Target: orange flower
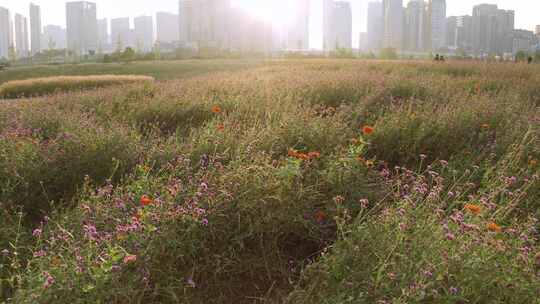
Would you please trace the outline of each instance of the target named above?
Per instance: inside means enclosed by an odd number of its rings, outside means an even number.
[[[480,84],[478,84],[475,86],[475,90],[477,94],[480,94],[481,92],[481,88]]]
[[[315,215],[316,220],[319,222],[323,222],[327,217],[326,213],[322,211],[318,211]]]
[[[307,155],[309,154],[301,153],[297,153],[296,159],[297,158],[303,160],[308,160],[311,158]]]
[[[534,167],[535,166],[538,164],[538,160],[534,159],[531,159],[529,162],[530,165]]]
[[[146,206],[150,205],[154,203],[154,201],[147,196],[145,195],[143,195],[140,199],[140,203],[142,206]]]
[[[473,204],[466,204],[464,207],[464,209],[474,214],[475,215],[479,215],[481,211],[481,207],[477,205]]]
[[[217,126],[217,130],[222,131],[226,128],[225,127],[224,124],[218,124]]]
[[[218,114],[222,112],[220,111],[222,111],[220,106],[218,105],[214,105],[211,110],[213,113]]]
[[[301,153],[295,150],[291,149],[288,152],[288,156],[291,157],[293,157],[302,160],[310,160],[314,158],[320,157],[320,153],[318,152],[310,152],[309,154],[303,153]]]
[[[495,223],[493,222],[489,222],[491,223],[488,223],[487,227],[490,231],[499,233],[502,232],[502,227],[501,227]]]
[[[489,129],[490,127],[490,125],[488,124],[483,124],[482,123],[481,128],[485,129]]]
[[[308,155],[310,159],[313,159],[320,158],[321,155],[320,152],[316,151],[312,152],[309,152]]]
[[[123,260],[124,265],[125,264],[128,264],[136,261],[137,260],[137,256],[135,255],[126,255]]]
[[[366,126],[362,127],[362,132],[366,135],[370,135],[374,132],[374,128],[370,126]]]

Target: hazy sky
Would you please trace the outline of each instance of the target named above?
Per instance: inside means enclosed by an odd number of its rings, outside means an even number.
[[[516,27],[525,29],[534,30],[535,25],[540,23],[540,0],[447,0],[447,15],[458,15],[471,14],[473,5],[484,3],[498,4],[501,9],[512,9],[516,11]],[[178,12],[178,0],[96,0],[98,11],[98,18],[134,17],[141,15],[154,15],[156,11],[163,11]],[[29,3],[32,2],[41,6],[42,12],[43,25],[52,24],[65,26],[65,0],[0,0],[0,6],[10,9],[11,13],[18,13],[29,16]],[[320,48],[322,44],[321,30],[322,24],[322,0],[311,0],[312,4],[311,21],[311,47]],[[360,32],[366,29],[366,8],[368,0],[348,0],[352,3],[353,11],[353,45],[358,45],[358,37]],[[231,0],[234,2],[243,3],[244,6],[255,8],[261,3],[271,3],[275,5],[281,1],[288,3],[294,0]],[[276,18],[284,13],[278,11]],[[404,0],[404,6],[409,1]],[[272,15],[272,11],[265,14]]]

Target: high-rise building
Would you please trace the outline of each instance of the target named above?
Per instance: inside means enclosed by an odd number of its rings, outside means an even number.
[[[536,25],[535,31],[535,35],[540,36],[540,25]]]
[[[28,57],[29,53],[28,27],[27,18],[19,14],[15,14],[14,21],[15,38],[15,42],[16,52],[18,57]]]
[[[493,54],[503,55],[505,53],[512,52],[512,41],[514,26],[514,11],[500,10],[498,9],[497,5],[483,4],[473,7],[473,35],[472,39],[474,52],[478,55]]]
[[[66,49],[66,30],[60,26],[54,25],[48,25],[43,28],[44,40],[45,44],[44,47],[48,49]]]
[[[382,47],[383,35],[383,7],[381,2],[369,2],[368,6],[367,21],[367,42],[369,50],[378,50]]]
[[[98,35],[96,11],[96,4],[94,3],[83,1],[71,2],[66,3],[67,45],[69,50],[73,51],[80,55],[94,55],[98,48]]]
[[[191,18],[190,30],[191,42],[199,46],[206,46],[218,48],[228,48],[229,37],[228,28],[234,20],[229,20],[231,7],[230,0],[199,0],[197,1],[192,1]]]
[[[404,41],[403,46],[405,50],[416,52],[425,50],[426,40],[426,20],[426,6],[424,0],[413,0],[408,3],[407,8],[405,12],[405,18]]]
[[[154,43],[153,24],[153,20],[152,16],[141,16],[134,19],[134,26],[136,46],[138,51],[147,52],[151,51]]]
[[[457,34],[457,17],[453,16],[451,16],[446,18],[446,41],[445,46],[452,49],[457,49],[457,40],[456,42]]]
[[[194,5],[193,0],[180,0],[179,5],[179,41],[183,43],[188,44],[193,41],[193,31],[192,27],[193,21]]]
[[[432,50],[436,51],[446,46],[446,0],[430,0],[429,5],[429,11],[431,26],[431,42]]]
[[[323,5],[323,46],[325,51],[333,51],[337,48],[345,48],[349,49],[352,48],[352,12],[350,3],[346,1],[342,1],[324,0]]]
[[[336,47],[339,48],[352,49],[352,11],[350,2],[344,1],[336,1],[334,11],[334,30],[336,37]]]
[[[323,51],[330,51],[334,49],[336,44],[336,36],[334,32],[334,0],[323,0]]]
[[[526,30],[514,30],[512,36],[512,54],[516,54],[519,52],[523,52],[527,53],[531,52],[532,48],[536,41],[534,32]]]
[[[473,18],[467,14],[463,16],[458,16],[456,19],[456,46],[457,48],[470,53],[473,49],[473,44],[472,40],[473,34]]]
[[[9,59],[9,50],[12,45],[10,18],[10,14],[8,9],[0,7],[0,59]]]
[[[290,49],[305,50],[309,49],[309,26],[310,4],[310,0],[300,0],[296,2],[296,12],[294,20],[288,31],[288,48]]]
[[[359,43],[358,47],[359,51],[364,52],[368,51],[368,36],[367,32],[360,32],[359,37]]]
[[[126,47],[133,47],[132,42],[129,38],[130,38],[130,21],[128,17],[124,18],[119,18],[111,19],[111,43],[114,48],[118,51],[122,50]]]
[[[383,47],[388,48],[392,48],[400,50],[403,48],[403,24],[404,26],[403,1],[401,0],[383,0],[383,15],[384,21],[383,26],[384,30],[383,35]]]
[[[41,49],[41,36],[42,32],[41,17],[41,12],[40,7],[32,3],[30,5],[30,22],[31,50],[32,54],[40,53]]]
[[[235,7],[230,9],[230,18],[227,27],[229,31],[229,49],[234,52],[247,53],[263,53],[267,54],[273,47],[273,36],[271,24],[254,18],[241,9]]]
[[[108,49],[109,47],[108,23],[108,22],[109,21],[105,18],[106,19],[99,19],[97,20],[98,32],[98,48],[104,49]]]
[[[175,14],[164,12],[157,12],[156,15],[156,25],[157,41],[167,43],[174,42],[179,40],[179,16]]]

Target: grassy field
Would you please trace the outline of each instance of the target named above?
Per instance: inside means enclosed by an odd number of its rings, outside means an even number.
[[[9,303],[432,303],[540,303],[540,165],[540,66],[507,64],[357,61],[349,60],[300,60],[260,62],[231,61],[144,63],[15,69],[0,73],[0,82],[37,76],[96,74],[144,74],[160,80],[151,85],[126,85],[0,103],[0,300]]]
[[[157,61],[126,63],[94,64],[77,64],[30,66],[8,68],[0,73],[0,84],[14,80],[24,80],[29,78],[33,78],[57,76],[110,75],[142,75],[151,76],[157,79],[162,80],[193,77],[199,75],[211,72],[224,71],[232,71],[244,69],[264,64],[264,60],[198,60],[166,61]]]

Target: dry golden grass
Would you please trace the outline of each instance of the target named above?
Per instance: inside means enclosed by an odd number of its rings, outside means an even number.
[[[0,85],[0,98],[14,98],[40,96],[46,95],[57,92],[61,92],[110,86],[115,85],[140,83],[143,84],[154,82],[154,78],[149,76],[129,75],[91,75],[87,76],[61,76],[11,81]]]

